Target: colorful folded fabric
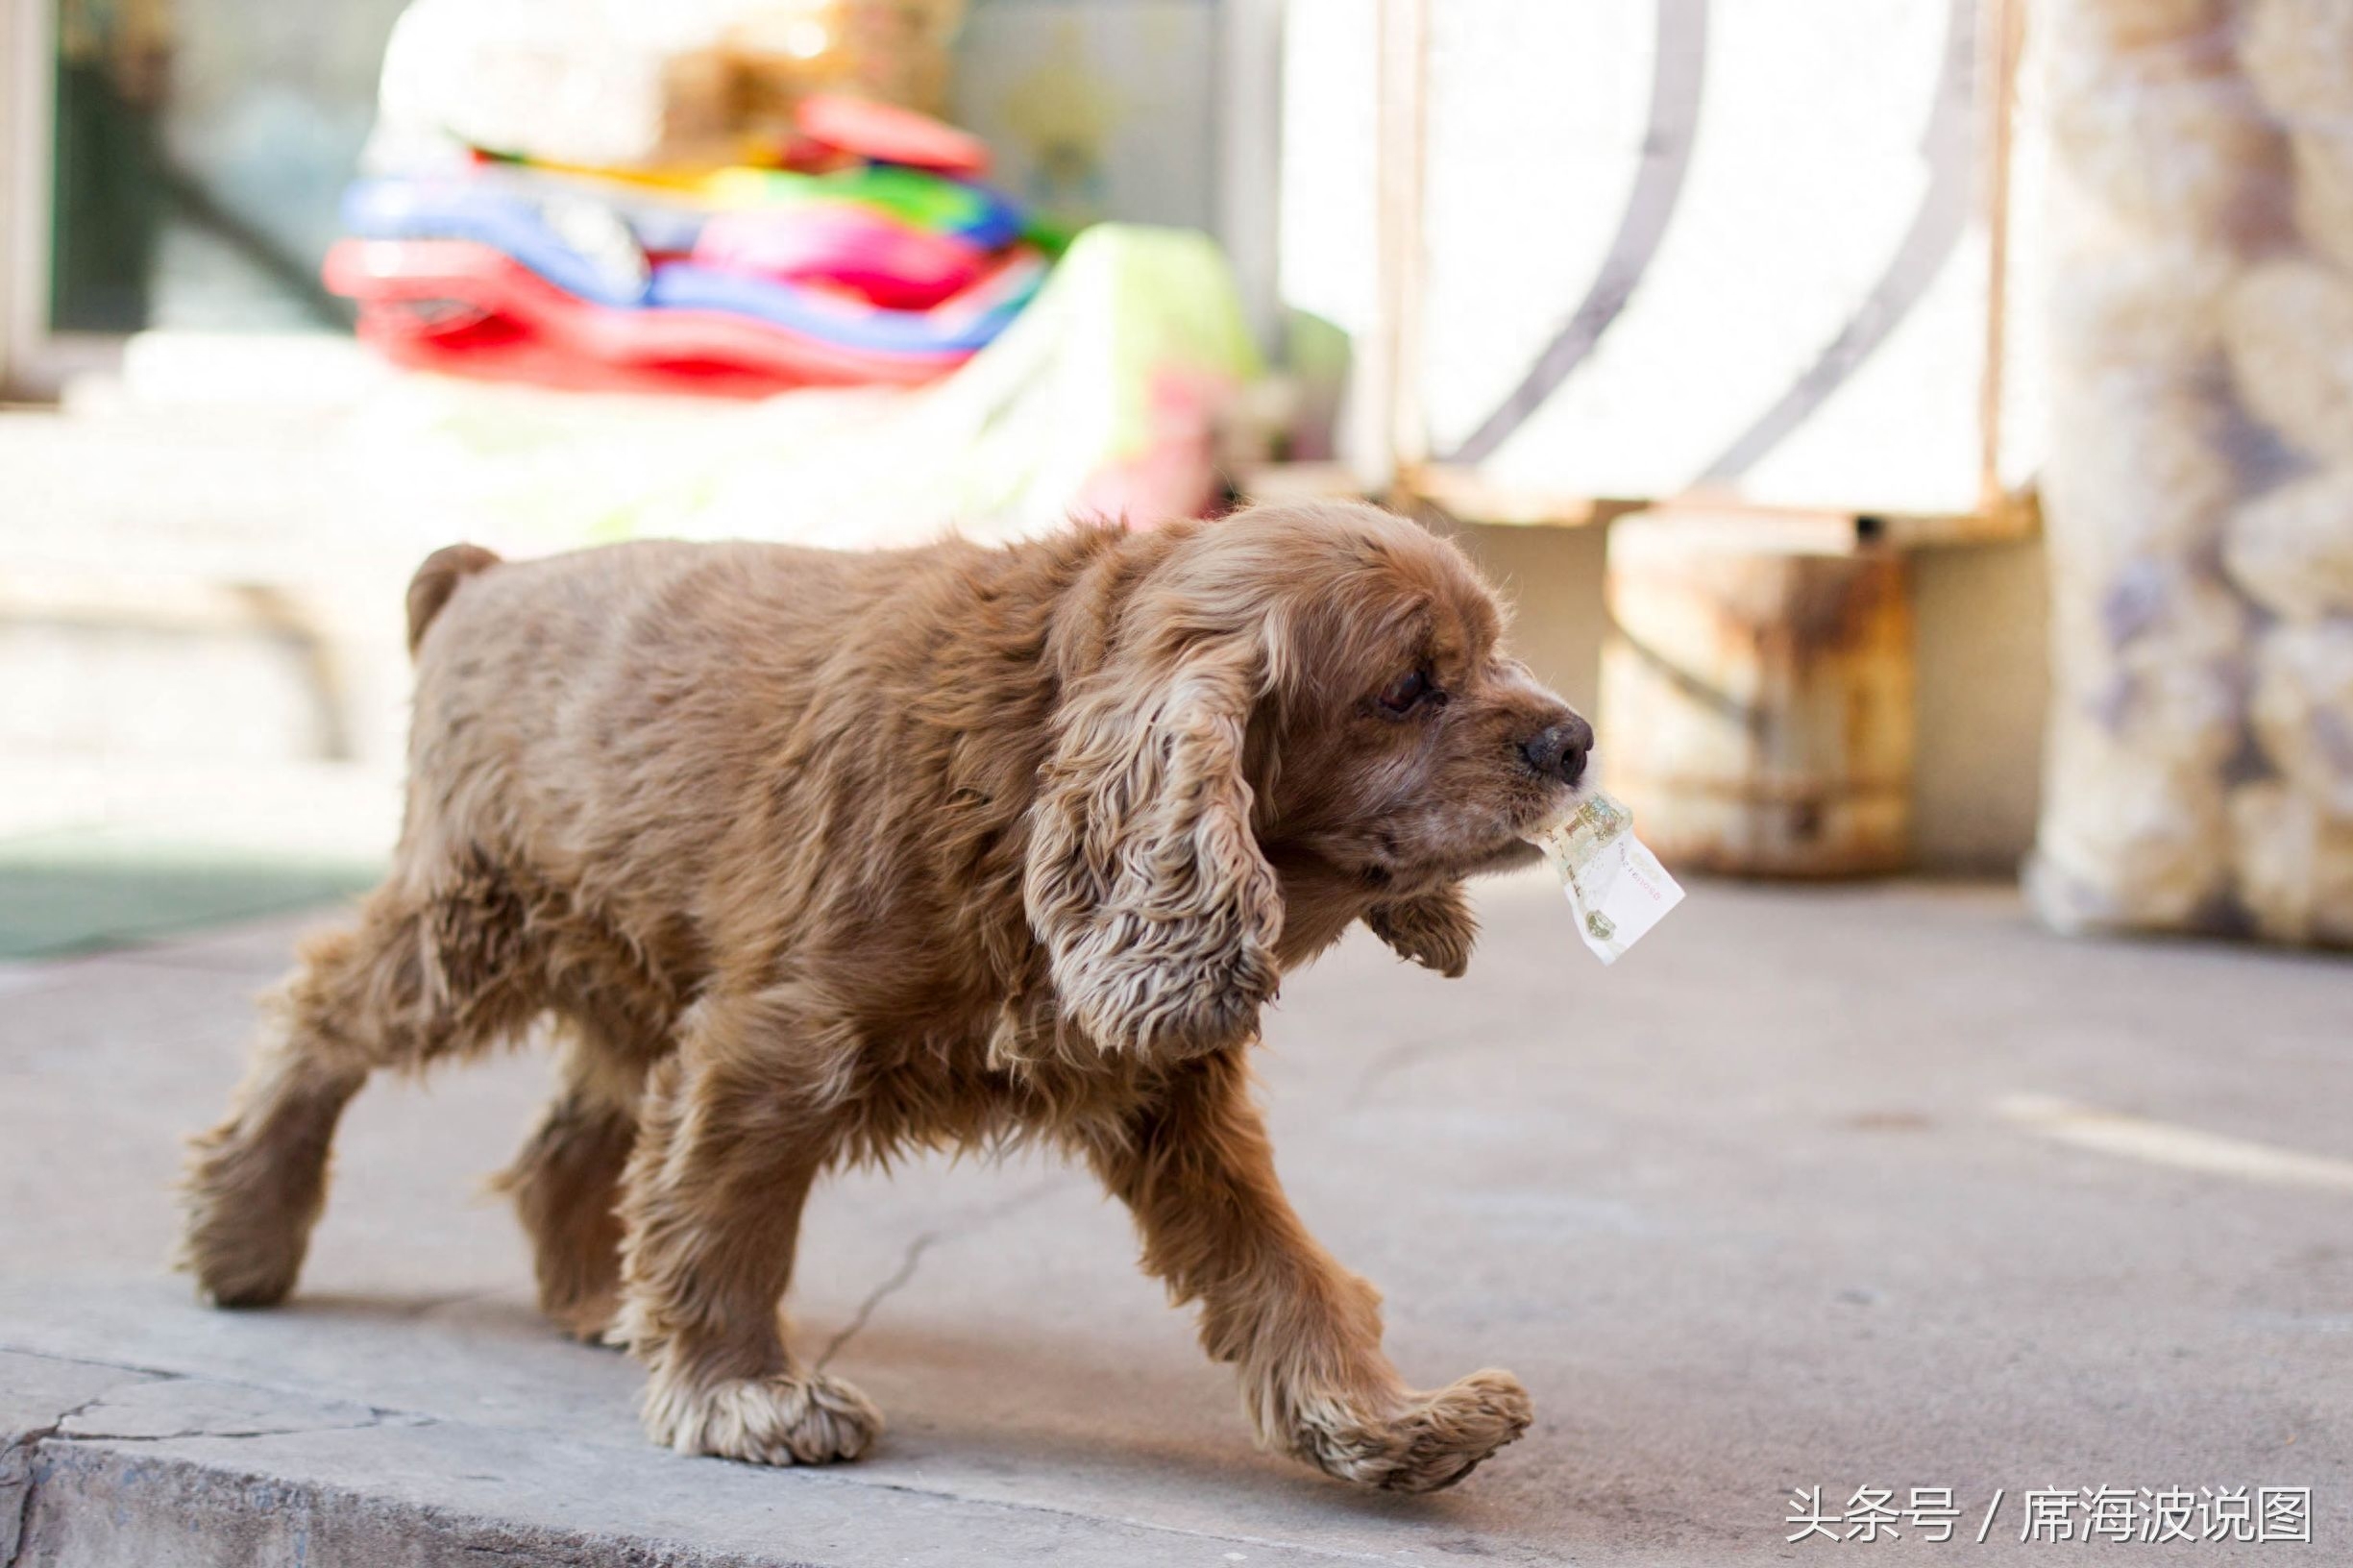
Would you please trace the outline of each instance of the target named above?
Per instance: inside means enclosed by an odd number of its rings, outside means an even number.
[[[880,355],[968,355],[993,342],[1037,292],[1048,270],[1044,257],[1031,249],[1017,247],[993,257],[978,278],[959,292],[923,310],[887,309],[839,293],[765,281],[689,262],[659,265],[654,270],[646,305],[656,309],[699,309],[731,312],[855,350]]]
[[[786,282],[835,285],[889,308],[926,309],[979,280],[990,262],[990,251],[958,233],[920,228],[885,209],[846,202],[814,202],[710,212],[673,203],[618,200],[590,184],[491,164],[473,174],[363,179],[347,187],[342,203],[343,227],[355,236],[380,238],[466,238],[502,250],[559,285],[600,303],[623,306],[645,302],[654,257],[689,258],[718,270]]]
[[[904,108],[819,93],[797,103],[790,167],[607,168],[552,163],[481,150],[391,159],[388,172],[354,183],[343,199],[344,229],[356,239],[330,257],[329,285],[359,301],[363,335],[404,362],[576,385],[677,385],[734,394],[800,384],[926,380],[993,341],[1035,296],[1066,240],[1032,224],[1012,201],[972,178],[987,169],[987,149],[968,134]]]
[[[735,165],[692,169],[640,170],[557,163],[482,153],[483,163],[612,189],[696,204],[714,210],[845,202],[880,208],[920,228],[954,233],[991,250],[1023,237],[1030,228],[1021,209],[1009,198],[984,184],[919,168],[872,163],[817,172]]]
[[[918,383],[935,379],[968,358],[969,350],[951,347],[918,352],[863,348],[739,314],[683,305],[630,309],[594,304],[560,288],[511,257],[471,240],[346,240],[330,249],[324,271],[328,287],[361,304],[363,335],[390,356],[406,362],[579,388],[648,387],[752,397],[801,384]]]
[[[989,266],[990,253],[961,236],[923,230],[876,209],[843,205],[730,211],[715,215],[703,226],[693,248],[693,259],[719,271],[839,287],[886,308],[919,309],[934,306],[973,283]]]
[[[801,137],[842,154],[875,161],[968,176],[984,174],[991,164],[988,151],[981,139],[929,115],[902,107],[839,93],[815,93],[801,100],[795,109],[795,126]]]
[[[1021,211],[1010,199],[985,184],[919,169],[887,164],[870,164],[815,174],[744,167],[712,170],[694,188],[720,208],[775,208],[816,203],[849,203],[884,210],[917,227],[952,233],[989,250],[1021,239],[1026,228]]]
[[[966,277],[957,292],[937,297],[923,309],[890,309],[838,291],[692,262],[647,258],[623,221],[596,206],[553,198],[539,199],[460,181],[388,179],[359,182],[346,194],[345,226],[361,239],[465,240],[500,253],[578,299],[614,309],[679,309],[730,312],[854,351],[915,356],[968,353],[986,345],[1013,319],[1042,281],[1046,264],[1038,253],[1018,246],[985,260]]]
[[[560,191],[538,192],[458,178],[358,180],[346,189],[341,206],[342,227],[355,237],[375,239],[463,239],[505,253],[555,285],[585,300],[620,308],[646,303],[653,272],[650,249],[622,211],[582,195]]]
[[[633,361],[591,358],[505,316],[469,312],[463,319],[434,318],[428,327],[409,308],[362,304],[355,321],[356,335],[385,359],[407,369],[480,381],[521,383],[571,392],[595,392],[755,401],[822,383],[710,360]]]

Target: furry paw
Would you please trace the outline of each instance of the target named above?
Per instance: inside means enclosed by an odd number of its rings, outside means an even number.
[[[282,1303],[294,1287],[306,1256],[309,1230],[319,1209],[319,1192],[298,1182],[274,1184],[253,1178],[254,1161],[217,1133],[196,1142],[196,1153],[180,1191],[184,1227],[172,1265],[194,1275],[201,1298],[222,1308],[269,1307]]]
[[[1434,1491],[1456,1483],[1497,1450],[1520,1436],[1532,1420],[1532,1406],[1524,1387],[1507,1371],[1480,1370],[1447,1387],[1426,1393],[1407,1393],[1378,1414],[1337,1404],[1305,1415],[1294,1442],[1300,1456],[1336,1478],[1362,1486],[1415,1493]]]
[[[699,1454],[775,1465],[812,1464],[857,1458],[871,1445],[883,1427],[877,1409],[851,1384],[815,1373],[797,1372],[757,1379],[732,1379],[699,1387],[671,1387],[658,1382],[649,1390],[644,1415],[646,1429],[655,1441],[683,1454]]]
[[[617,1336],[616,1327],[619,1316],[619,1294],[617,1288],[608,1288],[569,1300],[551,1301],[542,1297],[542,1311],[560,1332],[569,1337],[590,1345],[623,1348],[625,1342]]]
[[[1461,887],[1458,885],[1417,897],[1376,906],[1365,917],[1365,922],[1383,942],[1401,956],[1453,979],[1465,973],[1478,930]]]

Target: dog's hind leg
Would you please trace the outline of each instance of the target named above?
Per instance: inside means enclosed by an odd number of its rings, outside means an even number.
[[[323,1205],[330,1148],[342,1111],[362,1085],[369,1069],[364,1055],[340,1048],[338,1036],[318,1026],[332,994],[356,978],[358,933],[326,933],[308,943],[303,968],[264,1005],[271,1016],[224,1122],[196,1138],[182,1187],[184,1225],[178,1263],[195,1274],[200,1291],[218,1306],[269,1306],[284,1299],[299,1272],[311,1228]]]
[[[611,1324],[618,1305],[622,1227],[617,1209],[622,1180],[637,1133],[637,1101],[642,1089],[642,1068],[604,1042],[593,1020],[576,1019],[563,1049],[560,1085],[513,1162],[493,1183],[509,1196],[532,1244],[540,1310],[565,1332],[585,1340],[598,1340]]]
[[[303,947],[300,966],[265,1006],[269,1021],[224,1122],[196,1138],[181,1188],[184,1220],[179,1264],[195,1274],[200,1293],[221,1306],[263,1306],[281,1302],[293,1286],[324,1201],[331,1143],[343,1110],[376,1066],[417,1066],[451,1051],[477,1049],[521,1028],[536,1006],[520,951],[523,920],[511,897],[487,894],[478,877],[443,898],[422,900],[389,883],[369,897],[355,926],[312,937]]]

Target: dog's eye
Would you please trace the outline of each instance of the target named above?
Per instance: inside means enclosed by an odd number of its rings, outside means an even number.
[[[1381,694],[1378,700],[1382,708],[1393,716],[1402,716],[1411,711],[1434,693],[1426,672],[1416,670],[1399,678]]]

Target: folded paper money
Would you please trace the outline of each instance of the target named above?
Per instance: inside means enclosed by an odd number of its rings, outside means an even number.
[[[1631,813],[1619,801],[1598,791],[1587,791],[1579,796],[1575,811],[1533,838],[1562,882],[1584,942],[1605,966],[1611,964],[1683,898],[1683,891],[1631,831]]]

